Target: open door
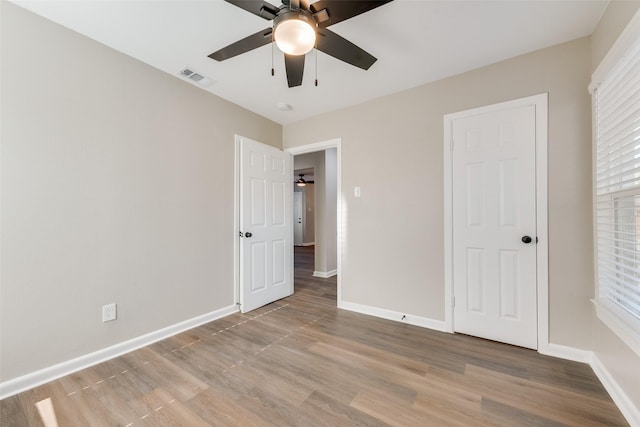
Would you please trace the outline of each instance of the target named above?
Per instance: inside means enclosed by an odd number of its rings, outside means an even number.
[[[270,146],[242,137],[237,137],[239,148],[239,226],[240,309],[244,313],[293,294],[293,270],[292,175],[292,155]]]

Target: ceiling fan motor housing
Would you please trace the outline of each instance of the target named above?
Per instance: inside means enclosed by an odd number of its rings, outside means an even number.
[[[286,20],[292,19],[296,19],[301,20],[309,24],[315,29],[317,25],[315,21],[311,12],[301,8],[299,9],[291,9],[285,8],[280,10],[278,14],[274,19],[274,29],[282,22]]]

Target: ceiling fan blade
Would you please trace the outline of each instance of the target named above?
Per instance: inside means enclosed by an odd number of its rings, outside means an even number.
[[[302,83],[304,68],[305,59],[305,55],[291,55],[285,54],[285,65],[288,83],[288,87],[293,87],[300,86]]]
[[[314,14],[326,10],[329,19],[321,18],[318,23],[318,28],[324,28],[350,18],[369,11],[390,2],[391,0],[318,0],[310,5],[310,11]],[[324,13],[317,16],[322,17]]]
[[[300,0],[290,0],[290,8],[294,10],[296,10],[300,9]]]
[[[335,33],[325,28],[318,28],[317,31],[318,36],[316,41],[317,45],[317,49],[340,60],[365,70],[368,70],[378,59],[354,44]]]
[[[252,50],[272,42],[272,28],[267,28],[231,44],[207,56],[218,61],[222,61]]]
[[[276,15],[278,11],[278,7],[275,6],[268,2],[261,0],[225,0],[225,1],[251,13],[258,16],[268,20],[272,20]]]

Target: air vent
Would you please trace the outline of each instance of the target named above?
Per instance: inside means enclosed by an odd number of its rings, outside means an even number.
[[[211,86],[215,81],[201,74],[196,72],[190,68],[186,67],[178,73],[181,77],[185,78],[194,82],[201,86],[206,87]]]

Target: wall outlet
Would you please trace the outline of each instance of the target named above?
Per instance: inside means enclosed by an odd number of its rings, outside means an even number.
[[[117,307],[116,303],[111,303],[113,304],[108,304],[103,306],[102,309],[102,321],[105,322],[116,320],[117,316]]]

